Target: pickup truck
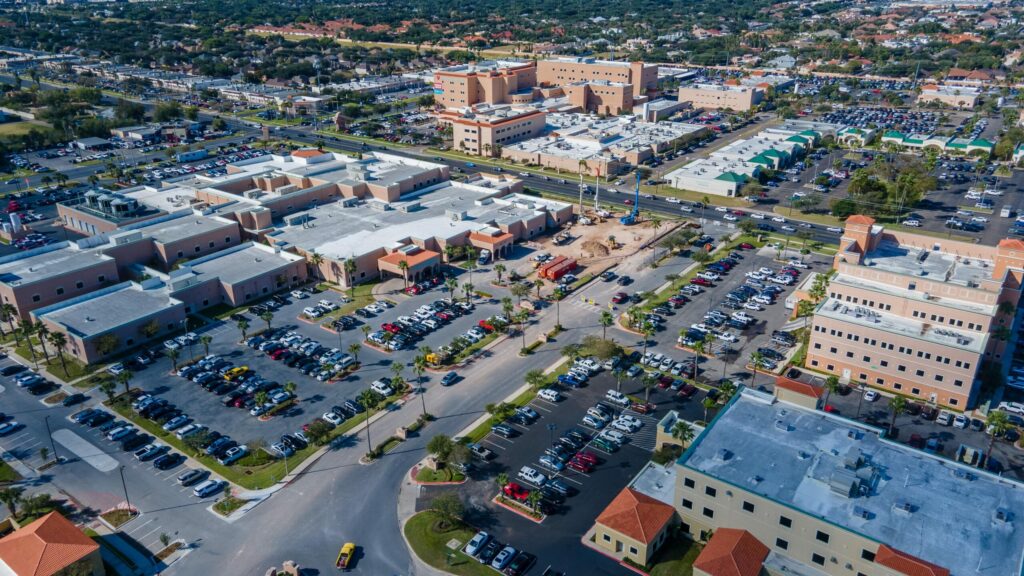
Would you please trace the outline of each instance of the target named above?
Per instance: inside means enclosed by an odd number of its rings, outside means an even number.
[[[336,569],[348,571],[350,563],[355,552],[355,543],[347,542],[340,549],[336,562]]]

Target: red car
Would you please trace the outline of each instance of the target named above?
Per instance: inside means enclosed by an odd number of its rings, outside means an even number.
[[[503,489],[504,494],[509,497],[519,501],[526,501],[530,492],[515,482],[509,482]]]
[[[573,458],[566,466],[570,469],[579,472],[584,473],[588,473],[593,470],[593,466],[587,462]]]
[[[824,411],[828,413],[832,413],[837,414],[840,412],[839,409],[834,406],[830,404],[826,404],[824,408]]]
[[[628,298],[627,294],[623,292],[618,292],[612,297],[611,301],[617,304],[625,302]]]
[[[686,301],[678,296],[674,296],[667,301],[671,304],[673,308],[679,308],[684,305]]]
[[[288,350],[287,348],[282,348],[273,352],[270,356],[271,359],[276,360],[280,360]]]
[[[385,323],[381,325],[382,329],[393,334],[397,334],[401,331],[400,327],[394,324],[390,323]]]
[[[672,384],[674,380],[672,376],[668,375],[663,375],[658,378],[658,387],[662,389],[666,389]]]
[[[598,457],[594,454],[588,451],[581,451],[575,455],[574,460],[579,460],[588,463],[592,466],[596,466],[599,462]]]
[[[641,414],[649,414],[654,412],[656,407],[653,403],[642,403],[636,402],[631,405],[631,410],[632,410]]]
[[[478,326],[488,332],[492,332],[495,330],[494,326],[489,323],[485,320],[481,320],[478,322]]]
[[[708,287],[712,286],[712,282],[711,282],[703,278],[696,277],[698,278],[694,278],[689,282],[692,284]]]
[[[441,320],[446,321],[451,321],[454,317],[453,315],[447,312],[439,312],[434,315]]]
[[[689,398],[693,396],[697,392],[697,388],[690,384],[684,384],[676,395],[682,398]]]
[[[421,291],[420,287],[417,285],[411,285],[407,288],[406,288],[405,292],[410,295],[416,295],[420,293]]]
[[[625,205],[633,205],[633,200],[631,199],[627,199],[623,201]]]
[[[738,210],[733,210],[731,213],[736,216],[741,217],[746,215],[745,212]]]
[[[741,249],[748,250],[755,249],[755,246],[749,243],[744,242],[740,244],[737,246]]]

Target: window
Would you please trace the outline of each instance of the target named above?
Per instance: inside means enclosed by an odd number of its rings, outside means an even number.
[[[603,536],[602,537],[605,542],[611,542],[611,537],[606,533],[601,535]]]
[[[917,370],[916,371],[916,376],[921,377],[923,377],[925,373],[924,374],[924,370],[919,369]]]
[[[871,357],[866,355],[862,357],[862,361],[867,362],[871,362]]]
[[[32,301],[34,302],[38,302],[41,300],[41,296],[37,294],[34,294],[32,297]]]
[[[785,540],[781,538],[777,538],[775,543],[776,547],[783,550],[787,550],[788,548],[788,542]]]
[[[894,382],[893,387],[895,390],[901,390],[902,388],[902,384],[900,383],[895,383]]]
[[[684,508],[688,509],[692,509],[693,505],[692,501],[684,498],[681,503]]]
[[[792,522],[790,518],[784,516],[780,516],[779,520],[779,524],[784,527],[789,528],[792,526]]]
[[[630,554],[634,555],[634,556],[638,554],[638,551],[636,547],[632,546],[630,546],[629,551],[630,549]]]
[[[177,255],[179,258],[183,257],[183,251],[179,251],[178,250]]]
[[[958,404],[958,400],[954,398],[950,398],[949,401],[950,405],[953,406],[957,406]]]
[[[816,535],[816,539],[821,542],[825,543],[829,543],[830,538],[829,534],[826,533],[821,531],[817,531]]]
[[[101,283],[105,282],[106,280],[105,275],[99,275],[98,278],[98,282]]]
[[[208,247],[212,249],[213,248],[215,247],[215,243],[212,241],[208,243]]]
[[[955,379],[954,384],[956,387],[962,387],[963,385],[963,381],[961,380],[956,380]]]
[[[942,382],[944,379],[945,378],[941,375],[937,374],[936,376],[935,374],[935,380],[938,382]]]
[[[837,353],[837,348],[835,347],[831,347],[830,349],[830,353],[834,354]]]
[[[225,243],[230,243],[232,240],[230,236],[229,237],[225,237]]]
[[[717,493],[717,491],[714,487],[710,486],[706,486],[705,489],[705,494],[711,497],[716,497]]]
[[[866,549],[862,549],[861,558],[868,561],[875,561],[875,553],[870,551]]]
[[[755,509],[755,505],[754,504],[750,502],[744,501],[742,507],[744,511],[751,513],[753,513]]]
[[[714,511],[709,508],[705,507],[702,512],[703,515],[708,518],[714,518]]]
[[[820,565],[824,565],[825,561],[825,558],[819,554],[815,553],[812,556],[811,560],[816,564]]]
[[[916,395],[915,396],[920,394],[920,391],[917,387],[911,389],[911,391],[912,395]]]
[[[199,246],[195,246],[194,248],[194,252],[197,253],[198,253],[201,251],[201,247]]]
[[[889,363],[888,362],[887,360],[882,360],[881,359],[880,364],[883,367],[887,367]]]
[[[58,287],[56,290],[56,294],[59,295],[63,295],[64,293],[64,288],[62,287]]]
[[[876,379],[876,384],[880,385],[884,385],[884,379],[879,377],[877,378]]]
[[[695,487],[695,481],[691,478],[684,478],[684,486],[691,489]]]
[[[77,289],[81,289],[84,287],[84,283],[80,281],[76,282],[76,287]]]

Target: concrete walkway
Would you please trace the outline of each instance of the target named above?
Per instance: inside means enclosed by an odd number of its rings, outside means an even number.
[[[397,509],[399,524],[403,539],[413,561],[414,572],[415,576],[450,576],[450,573],[435,568],[422,561],[414,552],[404,534],[404,527],[406,523],[416,512],[416,502],[420,494],[421,486],[412,481],[408,474],[405,474],[400,487]]]

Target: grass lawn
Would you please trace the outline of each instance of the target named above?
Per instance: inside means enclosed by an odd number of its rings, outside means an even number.
[[[693,572],[693,563],[703,547],[688,538],[680,537],[669,539],[655,555],[652,559],[649,572],[650,576],[691,576]]]
[[[137,515],[125,509],[115,509],[101,514],[101,517],[109,524],[115,528],[117,528],[135,517]]]
[[[410,518],[403,528],[404,533],[417,557],[433,567],[458,576],[494,576],[494,570],[461,552],[461,548],[473,537],[476,531],[464,526],[441,530],[437,527],[438,521],[436,514],[431,511],[424,511]],[[461,543],[458,550],[450,550],[446,544],[454,539]]]
[[[460,482],[465,480],[465,476],[457,471],[447,466],[435,471],[425,467],[419,470],[416,476],[416,480],[420,482]]]
[[[46,361],[37,339],[33,338],[35,349],[35,357],[41,366],[45,367],[51,374],[62,377],[69,382],[95,372],[99,366],[84,364],[68,354],[64,354],[63,361],[53,353],[52,345],[46,344],[50,359]],[[15,352],[31,363],[33,356],[23,340],[22,344],[16,347]]]
[[[320,318],[321,322],[331,319],[335,319],[341,316],[353,313],[356,309],[361,308],[377,300],[371,293],[378,283],[374,282],[372,283],[362,284],[355,286],[353,290],[346,290],[342,293],[347,297],[351,298],[352,301],[342,305],[337,309]],[[325,298],[329,298],[333,290],[329,290],[319,294]]]
[[[751,202],[743,197],[731,197],[712,195],[694,191],[677,189],[664,185],[659,187],[653,186],[641,185],[641,192],[654,194],[660,196],[673,197],[692,202],[699,202],[730,207],[747,208],[751,206]],[[642,198],[639,205],[643,208],[644,200]],[[699,216],[696,211],[691,216]]]
[[[6,462],[0,460],[0,484],[16,482],[23,478]]]
[[[843,221],[833,216],[826,214],[807,213],[799,210],[781,206],[774,206],[773,212],[788,218],[789,217],[830,227],[844,227]]]
[[[246,504],[247,500],[240,499],[233,496],[226,496],[215,503],[214,510],[220,514],[225,516],[229,516],[232,513]]]
[[[0,123],[0,138],[9,138],[21,136],[29,133],[34,128],[42,130],[46,130],[50,129],[49,125],[41,122],[24,121],[12,122]]]

